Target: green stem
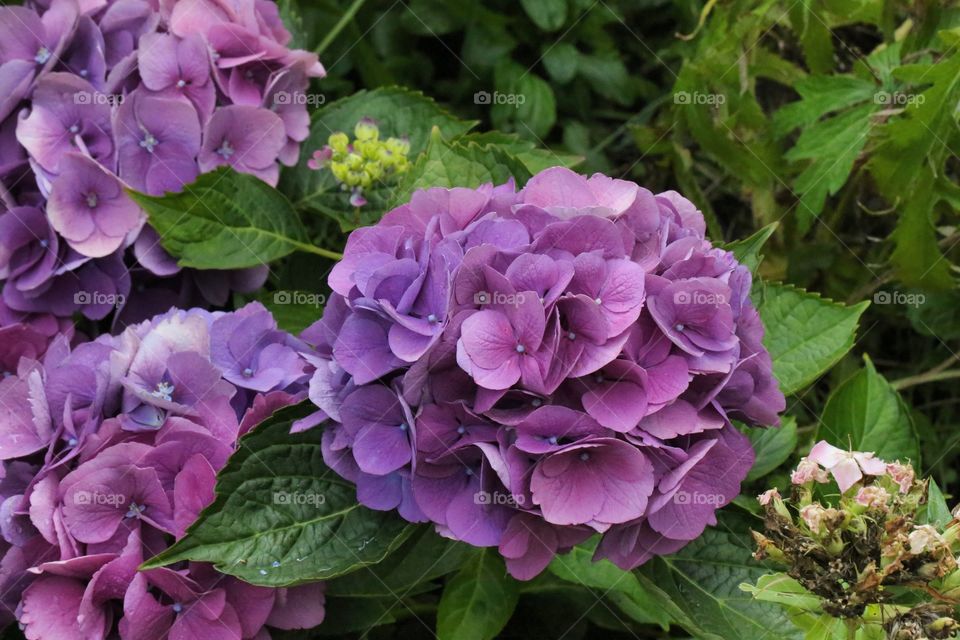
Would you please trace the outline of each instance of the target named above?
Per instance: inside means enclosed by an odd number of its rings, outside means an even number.
[[[891,383],[894,389],[898,391],[916,385],[932,382],[936,382],[958,378],[960,378],[960,370],[941,371],[929,372],[908,377],[897,380]]]
[[[318,255],[335,260],[340,260],[344,257],[342,254],[305,243],[297,243],[297,246],[300,250]]]
[[[321,55],[325,50],[336,38],[340,33],[349,23],[365,2],[365,0],[354,0],[340,19],[334,26],[315,49],[316,54]]]

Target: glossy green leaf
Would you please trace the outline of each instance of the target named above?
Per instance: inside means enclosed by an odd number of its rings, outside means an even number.
[[[809,229],[814,219],[820,215],[828,196],[836,194],[847,181],[855,161],[865,146],[872,128],[872,114],[878,107],[871,103],[848,111],[805,128],[793,148],[785,155],[786,159],[793,162],[805,160],[809,161],[794,182],[794,188],[800,198],[797,215],[801,232]]]
[[[495,67],[494,81],[497,95],[490,107],[490,116],[495,128],[517,133],[522,136],[539,141],[546,137],[556,121],[556,99],[552,87],[538,74],[506,59]]]
[[[521,0],[521,4],[524,10],[537,27],[545,31],[555,31],[562,27],[566,19],[567,11],[567,4],[566,0]]]
[[[879,458],[890,461],[898,459],[905,462],[909,460],[916,466],[919,460],[919,446],[909,411],[897,393],[882,375],[878,373],[870,359],[865,357],[865,366],[835,389],[827,400],[817,428],[817,438],[827,440],[836,446],[857,451],[874,451]]]
[[[846,306],[788,285],[766,283],[763,287],[758,306],[766,331],[764,341],[773,361],[774,372],[785,395],[795,393],[827,371],[852,347],[859,320],[869,303],[862,302],[852,306]]]
[[[767,640],[801,640],[804,634],[792,624],[780,605],[757,601],[737,587],[744,583],[753,584],[770,571],[752,559],[752,542],[746,530],[749,525],[739,518],[721,518],[720,527],[707,529],[703,535],[676,554],[655,559],[638,570],[670,600],[664,606],[676,608],[687,619],[679,622],[692,636],[706,640],[742,640],[746,638],[763,638]]]
[[[324,253],[311,245],[298,215],[284,195],[254,176],[239,173],[229,168],[221,168],[213,172],[201,175],[194,183],[185,186],[181,192],[153,196],[131,191],[130,195],[147,213],[150,223],[158,232],[162,247],[178,260],[179,266],[203,269],[237,269],[264,265],[298,250]]]
[[[940,488],[934,479],[929,479],[926,504],[922,506],[921,510],[920,521],[925,524],[930,524],[935,526],[942,531],[953,518],[950,507],[947,502]]]
[[[432,187],[459,187],[474,188],[484,183],[503,184],[513,177],[521,186],[531,175],[521,162],[493,144],[482,146],[470,140],[465,144],[445,141],[441,136],[439,130],[435,129],[428,149],[404,178],[393,194],[393,207],[408,200],[413,191]]]
[[[471,133],[459,138],[454,142],[462,145],[475,143],[483,147],[490,145],[514,158],[524,165],[529,174],[535,174],[547,168],[555,166],[563,166],[569,168],[575,167],[583,161],[583,157],[576,155],[538,147],[535,142],[520,137],[515,134],[510,134],[494,131],[479,133]]]
[[[564,84],[573,79],[577,72],[578,67],[579,53],[576,47],[572,43],[562,41],[558,43],[549,43],[542,54],[542,61],[550,77],[560,84]]]
[[[821,607],[819,598],[808,590],[795,579],[783,573],[778,573],[763,576],[754,584],[743,583],[738,587],[743,591],[751,594],[755,599],[767,602],[771,602],[806,611],[819,611]]]
[[[614,594],[620,596],[617,601],[622,610],[639,622],[657,624],[666,630],[672,620],[668,614],[659,604],[656,598],[646,591],[635,574],[620,569],[608,560],[604,559],[595,562],[592,557],[599,539],[595,538],[573,548],[569,553],[556,556],[548,567],[553,574],[572,583],[596,590],[598,595],[609,597]]]
[[[779,222],[774,222],[765,226],[753,234],[746,238],[728,243],[724,245],[724,249],[733,252],[739,262],[746,266],[755,274],[762,259],[761,250],[766,243],[779,226]]]
[[[313,409],[303,405],[280,411],[240,440],[238,449],[218,475],[215,501],[206,508],[180,541],[145,563],[144,568],[163,566],[186,560],[210,562],[220,571],[260,586],[285,586],[332,578],[378,562],[403,542],[413,528],[393,512],[372,511],[358,504],[355,488],[323,464],[320,426],[299,434],[290,434],[291,423]]]
[[[851,75],[812,75],[796,83],[795,88],[802,99],[792,102],[778,110],[773,116],[774,131],[779,135],[785,135],[797,127],[805,127],[815,123],[824,116],[832,112],[836,112],[866,101],[872,101],[877,92],[876,83]]]
[[[508,575],[502,559],[495,550],[479,549],[463,566],[459,572],[447,583],[440,601],[437,617],[437,635],[440,640],[490,640],[496,637],[506,624],[516,607],[519,596],[518,583]]]
[[[403,597],[431,588],[433,580],[457,570],[472,552],[472,547],[438,536],[431,526],[423,525],[401,546],[380,563],[328,582],[326,594],[342,598]]]
[[[796,419],[792,416],[782,416],[780,427],[762,429],[750,428],[747,433],[755,452],[755,462],[748,475],[746,480],[751,481],[767,475],[786,461],[794,451],[798,442]]]

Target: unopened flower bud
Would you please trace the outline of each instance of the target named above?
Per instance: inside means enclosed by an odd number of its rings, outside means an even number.
[[[773,498],[780,498],[779,492],[777,488],[773,488],[764,492],[758,496],[758,501],[761,506],[765,506],[769,504]]]
[[[894,482],[898,484],[900,492],[905,494],[909,492],[915,479],[915,474],[912,466],[908,464],[904,465],[899,462],[887,463],[886,469],[887,473]]]
[[[356,125],[354,133],[356,138],[361,141],[377,140],[379,135],[379,130],[375,121],[369,118],[362,118]]]
[[[328,145],[319,150],[315,151],[307,163],[309,168],[314,170],[318,170],[326,166],[330,161],[333,155],[333,149]]]
[[[826,515],[826,511],[819,503],[814,503],[803,507],[800,511],[800,516],[812,533],[819,533]]]
[[[315,170],[328,167],[342,190],[351,192],[350,204],[357,207],[362,206],[367,202],[359,192],[370,189],[377,183],[407,171],[411,165],[406,155],[410,149],[409,141],[404,138],[389,138],[384,141],[379,140],[379,130],[374,120],[362,119],[355,127],[356,140],[351,144],[347,135],[341,131],[331,134],[328,139],[328,145],[314,155],[308,162],[308,167]]]
[[[768,559],[775,562],[783,564],[788,564],[788,560],[782,550],[778,547],[767,537],[755,531],[750,531],[757,545],[757,550],[753,556],[758,560],[763,560]]]
[[[410,143],[408,138],[404,137],[399,138],[391,137],[385,141],[386,149],[392,154],[403,156],[409,155],[410,150]]]
[[[930,639],[943,639],[953,637],[960,628],[960,624],[954,619],[950,617],[941,617],[925,625],[924,629]]]
[[[328,144],[334,152],[343,154],[348,152],[349,138],[344,132],[335,132],[328,137]]]
[[[890,497],[888,492],[881,487],[873,485],[860,488],[855,498],[856,503],[868,508],[882,509],[887,506]]]
[[[800,485],[815,481],[819,483],[825,483],[829,481],[829,477],[827,471],[808,458],[802,458],[794,472],[791,475],[791,482],[795,485]]]
[[[366,205],[367,201],[359,190],[354,190],[349,199],[350,204],[355,207],[362,207]]]

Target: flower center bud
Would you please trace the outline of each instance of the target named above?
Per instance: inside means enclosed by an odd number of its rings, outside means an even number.
[[[427,319],[429,323],[436,323],[438,319],[436,315],[432,313],[428,315]]]
[[[129,507],[127,513],[125,514],[125,518],[138,518],[146,509],[146,505],[138,505],[134,502],[132,502]]]
[[[580,460],[585,462],[589,460],[590,456],[590,454],[586,452],[584,452],[579,455]]]
[[[149,153],[153,154],[154,148],[160,143],[151,133],[147,132],[143,140],[140,141],[139,146],[145,149]]]
[[[216,152],[224,158],[229,159],[235,152],[235,151],[230,144],[229,140],[224,140],[221,145]]]
[[[242,375],[246,378],[251,378],[254,374],[253,370],[249,367],[248,367],[243,370]]]
[[[96,193],[92,192],[86,195],[86,203],[88,207],[92,209],[96,207],[98,203],[98,197]]]
[[[685,329],[685,325],[682,323],[677,323],[674,327],[674,329],[678,332],[683,332]]]
[[[176,85],[178,88],[182,88],[186,86],[186,81],[182,79],[180,79],[176,84]]]
[[[37,64],[44,64],[51,58],[51,53],[49,49],[45,46],[41,46],[38,50],[36,54],[34,59]]]
[[[172,610],[176,613],[181,613],[183,609],[183,605],[181,603],[177,602],[172,605]]]
[[[519,343],[516,347],[516,352],[519,354],[524,354],[526,350],[524,345],[520,344]]]
[[[155,390],[151,394],[152,396],[165,401],[172,401],[172,395],[175,389],[173,384],[163,381],[158,383]]]

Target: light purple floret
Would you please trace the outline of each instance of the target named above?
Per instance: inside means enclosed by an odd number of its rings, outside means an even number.
[[[480,546],[497,546],[513,576],[528,580],[543,570],[554,555],[598,532],[603,535],[597,554],[627,569],[680,548],[716,522],[715,510],[733,500],[754,459],[749,440],[732,424],[776,425],[786,403],[773,376],[770,357],[762,345],[763,328],[748,296],[752,274],[729,253],[710,245],[702,214],[675,191],[656,195],[631,182],[596,175],[588,179],[561,167],[536,174],[520,192],[512,185],[420,191],[372,227],[357,229],[348,239],[344,257],[328,278],[334,294],[326,316],[301,336],[316,349],[309,397],[334,423],[324,434],[324,455],[330,467],[357,484],[360,501],[374,509],[397,509],[410,521],[432,520],[440,534]]]

